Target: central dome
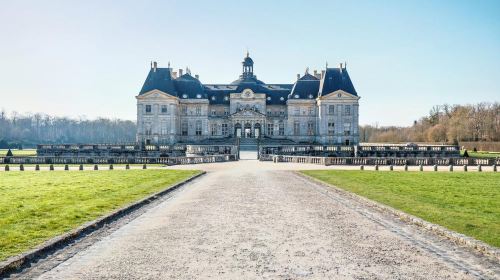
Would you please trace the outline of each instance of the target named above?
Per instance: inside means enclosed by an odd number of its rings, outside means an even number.
[[[244,67],[245,66],[253,66],[253,62],[254,63],[252,59],[249,57],[249,53],[247,50],[247,54],[242,63]]]

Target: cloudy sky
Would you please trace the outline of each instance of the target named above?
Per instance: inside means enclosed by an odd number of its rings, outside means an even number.
[[[43,112],[61,116],[94,118],[99,116],[135,120],[135,98],[149,70],[151,60],[157,60],[160,68],[170,62],[173,68],[189,68],[205,83],[229,83],[237,78],[241,70],[241,61],[247,49],[255,62],[254,73],[266,83],[293,83],[297,73],[303,73],[306,68],[322,70],[327,60],[330,66],[346,61],[348,70],[360,97],[360,124],[410,125],[414,119],[426,114],[433,105],[446,103],[453,104],[500,101],[500,1],[223,1],[0,1],[0,107],[10,112]]]

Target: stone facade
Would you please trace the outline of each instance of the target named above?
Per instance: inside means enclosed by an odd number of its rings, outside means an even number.
[[[341,63],[339,68],[327,68],[319,73],[315,70],[313,76],[307,72],[302,76],[298,75],[297,80],[294,84],[266,84],[256,78],[253,72],[253,60],[247,55],[242,63],[243,69],[239,79],[229,84],[202,84],[197,76],[193,77],[187,68],[185,75],[181,69],[177,72],[170,68],[158,68],[156,62],[151,65],[151,70],[137,98],[137,141],[146,144],[168,144],[182,142],[199,142],[208,139],[238,137],[285,139],[300,142],[331,144],[354,145],[359,142],[358,118],[359,112],[359,98],[345,67]]]

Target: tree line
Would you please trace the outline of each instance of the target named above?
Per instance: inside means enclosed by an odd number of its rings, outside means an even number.
[[[413,125],[409,127],[401,127],[391,126],[379,127],[376,125],[368,125],[360,127],[360,142],[389,142],[393,143],[410,142],[432,142],[457,144],[465,141],[482,142],[495,142],[500,141],[500,103],[496,102],[492,103],[486,102],[476,104],[468,105],[449,105],[447,104],[435,106],[431,109],[428,115],[414,121]]]
[[[21,114],[14,112],[7,114],[3,109],[0,113],[0,148],[12,148],[31,147],[41,143],[53,144],[62,143],[114,143],[135,142],[136,125],[134,121],[125,120],[102,118],[91,120],[82,117],[77,119],[73,118],[52,116],[47,114],[38,113],[34,114]]]

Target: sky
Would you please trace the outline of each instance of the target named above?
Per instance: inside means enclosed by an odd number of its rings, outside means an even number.
[[[305,68],[323,70],[327,61],[330,68],[346,61],[349,74],[360,97],[360,124],[370,124],[406,126],[428,113],[432,106],[440,104],[462,104],[500,101],[500,1],[426,1],[320,1],[234,1],[14,1],[0,0],[0,108],[9,112],[30,113],[41,112],[59,116],[94,118],[101,117],[136,120],[136,97],[149,71],[151,61],[157,61],[159,67],[190,68],[193,75],[198,74],[202,83],[229,83],[238,78],[241,71],[241,62],[248,48],[255,63],[253,72],[265,83],[293,83],[298,73],[304,74]]]

